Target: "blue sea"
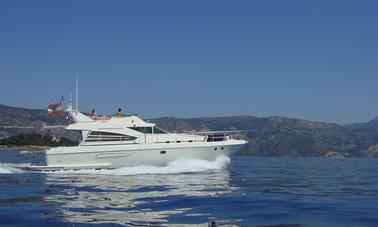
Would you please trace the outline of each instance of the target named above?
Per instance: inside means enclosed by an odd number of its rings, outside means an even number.
[[[378,226],[378,159],[348,158],[289,158],[241,156],[221,157],[212,162],[201,160],[177,160],[164,167],[143,166],[106,170],[89,170],[46,172],[32,172],[24,169],[31,164],[40,163],[43,157],[41,153],[0,151],[0,226],[200,226],[282,226],[286,227],[305,226]]]

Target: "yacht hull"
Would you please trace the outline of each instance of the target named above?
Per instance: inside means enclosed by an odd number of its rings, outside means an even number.
[[[220,156],[227,156],[235,150],[241,145],[245,144],[245,140],[234,140],[232,141],[206,142],[200,143],[178,143],[166,144],[122,145],[92,146],[63,147],[55,148],[46,151],[46,166],[33,166],[32,169],[43,170],[76,169],[111,168],[129,167],[145,165],[146,166],[164,166],[173,161],[181,158],[186,159],[201,159],[211,161]]]

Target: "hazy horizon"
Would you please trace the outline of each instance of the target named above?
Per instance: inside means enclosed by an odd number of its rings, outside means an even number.
[[[186,119],[207,118],[212,118],[233,117],[251,117],[264,118],[277,117],[281,117],[293,119],[297,119],[306,120],[314,122],[334,123],[342,125],[345,125],[359,123],[365,123],[375,119],[378,118],[378,116],[373,118],[366,121],[358,122],[354,122],[342,123],[326,121],[320,121],[302,118],[297,117],[293,116],[273,115],[268,116],[246,115],[225,115],[205,116],[207,115],[200,116],[202,115],[196,116],[185,116],[183,117],[167,115],[148,117],[144,116],[143,114],[134,112],[130,112],[124,113],[124,111],[122,111],[122,113],[127,115],[131,114],[135,114],[141,117],[145,118],[145,120],[160,118],[169,117],[181,119]],[[39,107],[33,108],[34,107],[14,106],[1,103],[0,104],[1,105],[11,107],[29,109],[35,109],[42,110],[47,109],[43,107]],[[100,115],[113,116],[115,112],[107,111],[109,112],[105,112],[97,113]],[[86,114],[90,114],[90,110],[80,110],[80,108],[79,107],[79,111]],[[68,103],[63,102],[63,104],[66,108]],[[73,102],[73,106],[75,109],[75,105]]]
[[[57,101],[64,95],[66,104],[75,90],[75,73],[80,74],[80,110],[86,112],[96,107],[98,113],[111,114],[120,106],[128,113],[137,113],[146,118],[169,116],[176,117],[206,117],[250,115],[260,117],[278,116],[344,124],[369,121],[378,116],[378,107],[376,103],[378,78],[378,1],[318,1],[314,2],[292,1],[192,1],[185,2],[167,1],[156,2],[142,1],[135,2],[127,1],[104,2],[100,1],[68,1],[62,2],[40,1],[1,1],[0,6],[0,25],[2,29],[0,37],[0,104],[39,109]]]

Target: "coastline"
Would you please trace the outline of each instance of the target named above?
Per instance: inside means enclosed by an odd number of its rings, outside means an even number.
[[[17,146],[8,146],[0,145],[0,152],[3,151],[28,151],[39,152],[43,152],[51,148],[52,147],[46,146],[29,145]]]

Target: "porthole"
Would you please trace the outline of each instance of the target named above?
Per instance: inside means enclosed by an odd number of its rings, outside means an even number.
[[[224,150],[224,147],[221,147],[221,150]]]
[[[214,148],[214,150],[217,150],[217,148]]]
[[[160,154],[166,154],[166,151],[160,151]]]

